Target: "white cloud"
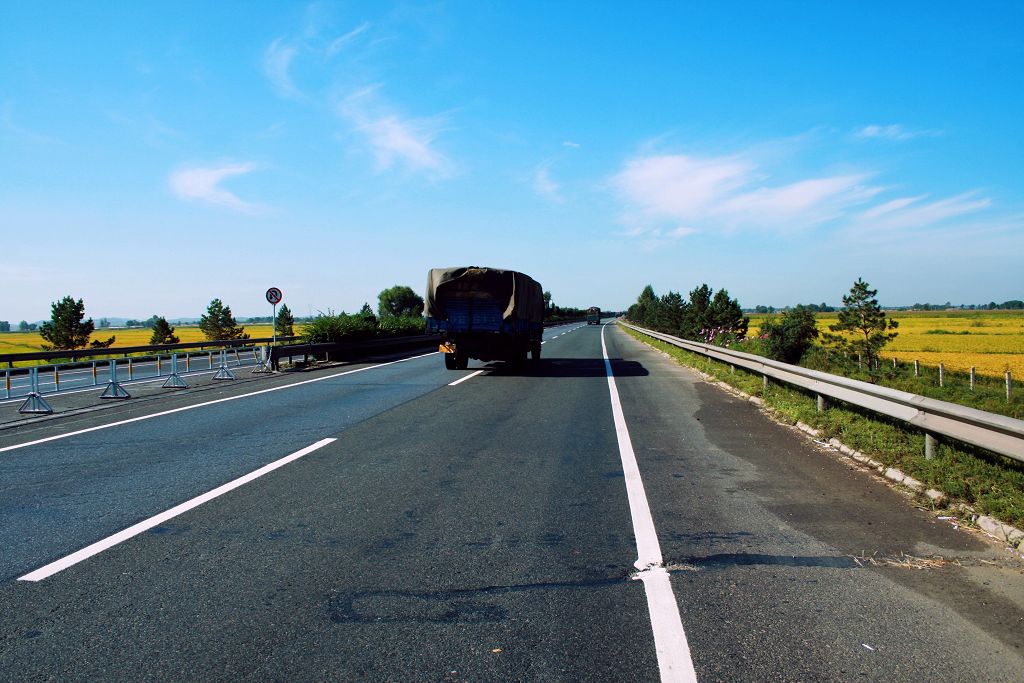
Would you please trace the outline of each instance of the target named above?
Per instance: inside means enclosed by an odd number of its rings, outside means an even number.
[[[976,198],[976,192],[967,192],[949,198],[927,203],[920,203],[925,196],[899,198],[868,210],[859,215],[855,224],[859,231],[900,231],[925,227],[945,221],[949,219],[977,212],[990,207],[993,203],[987,198]]]
[[[545,163],[534,170],[533,185],[535,192],[549,200],[558,203],[562,203],[563,199],[560,193],[560,185],[550,178],[550,163]]]
[[[186,167],[173,172],[169,179],[170,188],[177,197],[187,201],[198,201],[225,207],[239,212],[253,214],[258,213],[263,209],[261,205],[244,201],[230,191],[220,187],[220,183],[228,178],[248,174],[257,168],[254,163],[238,163],[207,167]]]
[[[265,74],[278,94],[283,97],[293,99],[301,98],[302,94],[291,80],[290,71],[291,65],[298,52],[296,47],[285,42],[283,38],[278,38],[272,42],[264,54],[263,67]]]
[[[867,125],[855,132],[856,137],[865,138],[887,139],[897,141],[903,141],[918,137],[926,136],[933,137],[941,134],[939,131],[929,130],[910,130],[898,124],[892,124],[888,125]]]
[[[368,30],[371,26],[370,22],[364,22],[349,32],[335,39],[326,47],[325,52],[328,58],[334,57],[339,52],[348,44],[352,42],[357,37]]]
[[[379,170],[388,170],[401,163],[411,170],[427,172],[437,177],[446,177],[451,174],[452,165],[449,159],[433,147],[434,140],[440,132],[440,121],[436,119],[417,119],[403,118],[381,102],[377,94],[380,85],[365,88],[347,97],[338,107],[339,113],[353,125],[355,130],[363,135],[373,151]]]
[[[612,178],[612,183],[627,201],[649,216],[680,219],[690,219],[703,215],[705,209],[747,182],[752,167],[749,163],[731,158],[698,159],[681,155],[658,155],[631,159],[627,161],[622,171]]]
[[[868,203],[883,191],[882,187],[869,185],[867,173],[850,173],[816,176],[776,185],[769,184],[771,176],[751,161],[752,153],[717,157],[699,157],[683,155],[654,154],[628,159],[610,182],[625,204],[622,222],[631,227],[630,234],[665,237],[671,224],[687,226],[680,237],[699,231],[732,231],[748,229],[787,231],[809,229],[847,216],[852,209]]]
[[[570,140],[562,141],[562,146],[567,148],[576,149],[580,147],[580,144]]]

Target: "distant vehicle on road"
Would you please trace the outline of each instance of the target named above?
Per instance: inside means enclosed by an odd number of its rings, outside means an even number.
[[[588,325],[592,324],[599,325],[601,318],[601,311],[599,307],[590,307],[587,311],[586,316],[586,320]]]
[[[446,368],[451,369],[466,369],[469,358],[486,361],[504,360],[514,367],[521,367],[529,354],[535,362],[540,360],[543,325],[544,303],[542,286],[525,274],[510,270],[471,266],[467,267],[439,268],[429,270],[425,302],[428,332],[442,334],[439,350],[444,353]]]

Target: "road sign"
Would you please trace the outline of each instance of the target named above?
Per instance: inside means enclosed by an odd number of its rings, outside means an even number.
[[[269,303],[276,306],[283,298],[283,294],[280,288],[272,287],[267,290],[266,294],[266,298]]]

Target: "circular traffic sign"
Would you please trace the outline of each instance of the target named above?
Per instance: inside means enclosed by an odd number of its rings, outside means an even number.
[[[280,302],[283,298],[283,294],[280,288],[272,287],[267,290],[266,294],[266,298],[268,302],[274,305]]]

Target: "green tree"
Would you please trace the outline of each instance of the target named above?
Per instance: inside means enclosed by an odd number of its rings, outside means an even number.
[[[169,324],[167,320],[162,316],[154,316],[155,320],[152,326],[153,331],[150,340],[150,345],[173,344],[177,344],[181,341],[174,333],[175,328]]]
[[[221,300],[215,298],[210,303],[205,314],[200,319],[199,326],[205,337],[210,340],[241,340],[248,339],[249,335],[244,332],[244,327],[238,325],[229,306],[225,306]]]
[[[9,321],[0,321],[0,332],[11,332],[11,325]]]
[[[792,364],[798,363],[803,356],[811,347],[819,335],[814,312],[809,306],[798,305],[784,312],[781,316],[767,319],[761,326],[761,333],[769,358]]]
[[[18,326],[18,330],[22,332],[31,331],[37,328],[35,324],[31,324],[24,320],[21,320]]]
[[[49,350],[70,350],[87,346],[91,335],[95,328],[92,319],[84,320],[84,304],[81,298],[76,301],[70,296],[66,296],[59,301],[51,304],[51,320],[42,324],[39,331],[42,338],[48,342],[43,348]]]
[[[368,302],[365,302],[360,310],[356,315],[364,320],[368,323],[376,326],[377,318]]]
[[[627,318],[634,323],[641,326],[649,325],[657,314],[657,310],[659,306],[659,300],[654,291],[652,286],[648,284],[642,291],[637,300],[627,311]]]
[[[843,307],[838,314],[838,322],[829,327],[830,331],[837,334],[826,333],[822,338],[830,345],[841,351],[858,355],[863,361],[867,362],[869,368],[873,368],[881,350],[886,344],[897,336],[898,321],[887,319],[876,298],[877,290],[870,289],[869,284],[858,278],[851,288],[849,294],[842,297]]]
[[[294,318],[292,313],[286,304],[283,304],[277,314],[275,325],[276,334],[280,336],[290,336],[294,335]]]
[[[418,295],[408,286],[396,285],[380,292],[378,299],[379,303],[378,312],[381,318],[391,316],[396,317],[419,316],[423,313],[424,299]]]

